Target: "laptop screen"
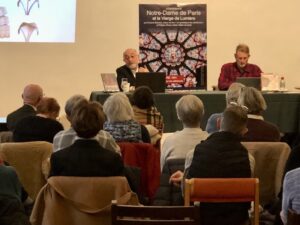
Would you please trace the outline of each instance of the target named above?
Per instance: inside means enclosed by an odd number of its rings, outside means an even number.
[[[143,86],[147,86],[155,93],[161,93],[165,92],[166,84],[166,74],[163,72],[147,72],[145,73],[136,73],[136,87]]]
[[[114,73],[101,73],[101,77],[105,93],[106,92],[118,92],[119,90],[119,89],[116,77]]]
[[[261,90],[261,78],[259,77],[237,77],[236,82],[240,83],[248,87],[253,87],[259,90]]]

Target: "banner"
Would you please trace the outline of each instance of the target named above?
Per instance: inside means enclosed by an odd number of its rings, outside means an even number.
[[[176,89],[206,89],[207,48],[206,15],[206,4],[172,4],[168,5],[148,4],[139,4],[139,44],[140,56],[142,65],[147,67],[152,72],[165,72],[167,75],[166,80],[167,88]]]

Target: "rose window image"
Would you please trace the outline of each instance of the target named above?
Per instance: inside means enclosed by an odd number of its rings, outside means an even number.
[[[196,87],[197,82],[196,79],[196,69],[203,66],[206,66],[207,62],[207,36],[205,32],[197,31],[177,31],[169,30],[165,31],[161,31],[148,33],[141,33],[139,42],[141,63],[147,66],[150,71],[157,72],[164,72],[167,74],[167,78],[173,81],[169,83],[167,81],[167,87],[184,88],[191,88]]]

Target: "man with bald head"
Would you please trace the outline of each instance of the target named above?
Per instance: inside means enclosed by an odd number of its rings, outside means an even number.
[[[148,69],[145,67],[140,67],[139,62],[139,55],[137,51],[137,50],[129,48],[130,49],[126,49],[123,53],[123,60],[125,64],[126,65],[120,66],[122,67],[117,68],[116,73],[117,71],[117,79],[120,90],[122,90],[121,88],[121,84],[122,78],[127,78],[128,82],[129,82],[131,87],[134,87],[135,85],[135,76],[136,72],[148,72]]]
[[[22,119],[28,116],[36,115],[36,105],[39,103],[43,96],[43,91],[41,87],[39,85],[35,84],[28,84],[24,89],[22,95],[23,102],[23,106],[11,113],[7,116],[7,126],[10,131],[13,131],[15,128],[17,123]]]

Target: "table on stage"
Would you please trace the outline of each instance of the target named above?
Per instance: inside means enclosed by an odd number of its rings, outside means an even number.
[[[220,91],[197,91],[193,92],[185,92],[163,93],[155,93],[154,96],[156,105],[158,109],[162,114],[164,118],[164,132],[173,132],[182,129],[182,126],[176,115],[175,104],[178,99],[185,94],[193,94],[199,97],[203,101],[205,109],[205,114],[201,124],[202,129],[205,129],[207,120],[212,113],[222,112],[226,106],[225,97],[226,92]],[[267,103],[267,109],[263,115],[266,120],[276,124],[283,133],[300,132],[300,92],[277,92],[273,93],[262,93]],[[90,100],[97,101],[103,104],[106,99],[109,95],[108,93],[104,93],[100,91],[93,91],[90,96]]]

